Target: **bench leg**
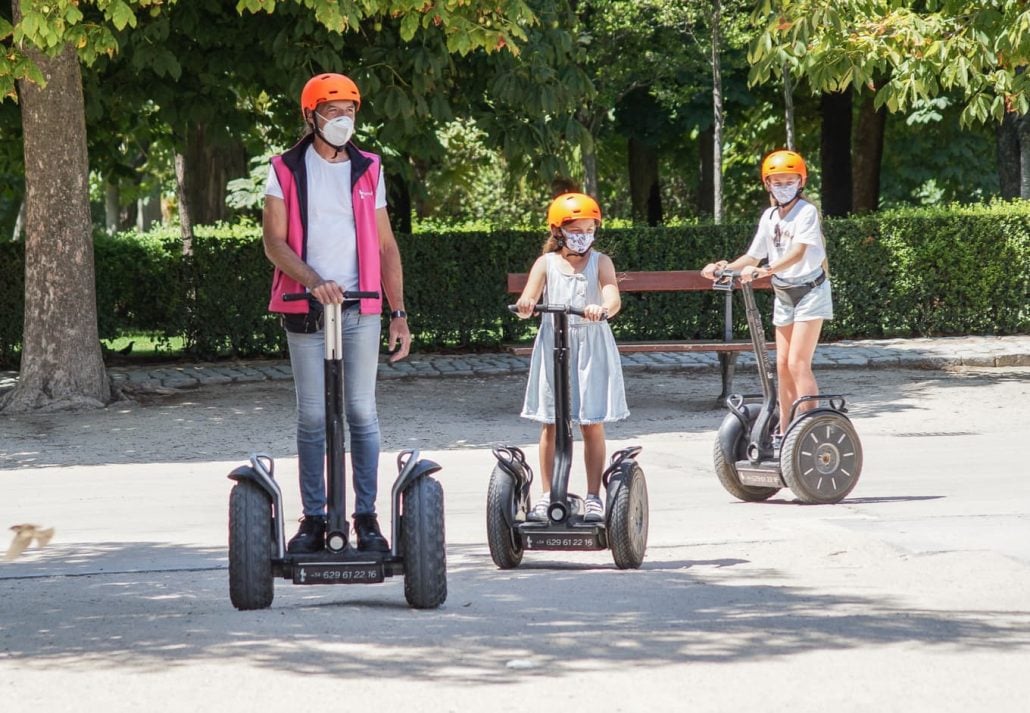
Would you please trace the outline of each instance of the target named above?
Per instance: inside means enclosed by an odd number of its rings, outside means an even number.
[[[735,372],[735,368],[738,356],[738,352],[719,352],[718,355],[722,379],[722,392],[718,398],[717,405],[721,407],[725,405],[725,402],[732,392]]]

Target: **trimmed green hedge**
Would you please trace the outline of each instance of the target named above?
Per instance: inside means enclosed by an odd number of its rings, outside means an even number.
[[[825,222],[837,317],[823,328],[828,339],[897,336],[1027,333],[1030,329],[1030,202],[984,206],[905,210]],[[155,333],[168,338],[183,337],[190,353],[198,357],[281,355],[285,344],[277,319],[266,312],[272,270],[264,255],[257,225],[199,228],[192,256],[184,259],[177,235],[167,228],[147,235],[95,236],[99,330],[104,340],[126,333]],[[404,261],[406,301],[418,349],[485,349],[531,336],[534,321],[519,321],[504,309],[515,297],[504,292],[507,272],[527,272],[540,249],[545,233],[502,231],[483,233],[437,233],[398,236]],[[618,271],[694,269],[715,258],[736,256],[747,248],[754,227],[750,225],[609,229],[598,240],[598,248],[611,255]],[[624,295],[624,311],[612,324],[619,339],[711,338],[721,335],[721,298],[711,293],[672,294]],[[21,243],[0,243],[0,295],[6,308],[0,315],[0,363],[15,364],[22,327],[23,275]],[[735,330],[745,334],[743,309],[735,310]],[[762,294],[764,313],[770,296]]]

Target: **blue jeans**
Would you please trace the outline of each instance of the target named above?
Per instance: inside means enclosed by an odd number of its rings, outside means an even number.
[[[343,355],[344,407],[350,438],[349,446],[355,503],[354,514],[374,513],[378,486],[378,466],[380,447],[380,436],[375,397],[381,323],[379,314],[362,315],[354,308],[343,310],[342,328]],[[325,451],[324,330],[313,334],[287,333],[291,364],[297,397],[297,441],[300,489],[304,515],[320,516],[326,513]]]

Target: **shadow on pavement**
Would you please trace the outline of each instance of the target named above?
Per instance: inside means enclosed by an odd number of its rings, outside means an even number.
[[[210,387],[162,397],[151,397],[138,404],[115,404],[101,411],[0,416],[0,469],[17,470],[76,465],[132,464],[234,460],[245,462],[252,451],[266,451],[278,458],[296,456],[293,391],[291,382],[261,382]],[[379,415],[384,449],[419,448],[426,452],[491,447],[501,442],[526,447],[538,441],[539,424],[519,417],[526,380],[521,375],[484,378],[447,378],[385,381],[379,385]],[[718,386],[711,373],[627,373],[627,396],[632,414],[627,420],[607,425],[608,438],[614,440],[673,433],[714,434],[727,411],[714,406],[713,389]],[[1027,377],[982,371],[973,374],[865,369],[823,371],[819,376],[823,392],[846,394],[851,418],[862,419],[928,408],[920,403],[927,391],[950,387],[980,388],[990,383]],[[759,391],[753,374],[742,374],[736,383],[742,394]]]
[[[574,676],[584,670],[659,666],[685,662],[741,663],[812,652],[911,643],[977,652],[1016,649],[1030,644],[1030,619],[1007,612],[910,609],[888,598],[814,594],[804,588],[753,583],[756,569],[734,573],[746,560],[647,561],[641,571],[619,571],[603,553],[584,565],[537,559],[516,570],[495,570],[483,545],[450,546],[449,598],[442,610],[416,611],[406,607],[400,577],[375,586],[301,587],[278,581],[272,609],[237,613],[228,602],[226,570],[204,571],[223,562],[224,551],[125,542],[78,553],[68,575],[38,579],[3,579],[9,570],[0,568],[0,655],[15,665],[32,668],[60,665],[63,671],[117,669],[161,671],[208,660],[239,659],[252,666],[334,678],[399,677],[504,683],[525,675]],[[117,571],[89,576],[77,569],[144,560],[148,557],[181,564],[180,571]],[[777,577],[776,571],[757,571],[765,579]]]

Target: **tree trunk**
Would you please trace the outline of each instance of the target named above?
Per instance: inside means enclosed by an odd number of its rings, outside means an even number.
[[[662,222],[662,213],[659,186],[657,150],[632,137],[629,141],[629,171],[632,212],[634,221],[644,221],[652,227]]]
[[[246,152],[241,142],[237,141],[217,143],[211,139],[209,129],[204,124],[190,124],[187,130],[187,139],[184,154],[185,187],[190,225],[209,225],[229,219],[230,215],[226,202],[227,184],[230,180],[247,176]]]
[[[793,83],[789,73],[789,67],[784,62],[782,73],[783,79],[784,109],[786,133],[786,145],[788,150],[796,151],[795,124],[793,96]]]
[[[697,207],[697,211],[699,215],[710,217],[714,216],[714,188],[713,183],[714,173],[713,169],[714,161],[714,150],[713,146],[714,136],[714,129],[710,127],[700,132],[698,149],[700,160],[700,170]]]
[[[1019,196],[1023,199],[1030,199],[1030,113],[1021,117],[1018,123],[1018,133],[1021,169],[1020,190]]]
[[[599,186],[597,172],[596,135],[599,122],[587,109],[582,108],[577,111],[576,118],[589,134],[589,142],[581,147],[582,154],[583,180],[582,192],[594,197],[598,196]]]
[[[872,93],[865,93],[860,106],[857,126],[854,138],[854,152],[852,170],[853,194],[853,208],[856,213],[875,212],[879,208],[881,164],[887,115],[885,108],[874,109]]]
[[[598,196],[597,157],[593,145],[588,149],[584,149],[582,153],[582,160],[584,175],[583,193],[594,197]]]
[[[87,148],[81,70],[75,49],[69,46],[52,59],[28,47],[26,51],[47,80],[45,89],[25,80],[18,81],[23,131],[26,194],[25,243],[25,313],[20,376],[16,387],[4,397],[2,408],[8,411],[103,406],[111,400],[110,384],[103,364],[97,326],[94,261],[89,201]],[[13,3],[15,24],[21,19],[20,2]]]
[[[146,232],[150,230],[153,224],[160,223],[162,219],[161,208],[161,196],[160,189],[156,187],[146,196],[140,197],[137,202],[136,225],[136,229],[141,232]]]
[[[996,147],[998,171],[1001,197],[1007,201],[1020,196],[1021,165],[1020,146],[1018,127],[1020,121],[1018,115],[1013,112],[1009,112],[1004,115],[1003,120],[996,128]]]
[[[389,210],[393,230],[398,233],[410,234],[412,230],[412,202],[408,185],[400,174],[390,174],[385,177],[387,185]]]
[[[828,216],[845,216],[852,211],[851,131],[852,125],[852,88],[846,90],[838,93],[823,93],[821,97],[821,164],[822,184],[821,188],[823,213]]]
[[[713,137],[712,146],[713,150],[712,173],[713,219],[716,224],[721,223],[723,214],[722,185],[722,132],[724,119],[722,97],[721,66],[720,56],[721,50],[721,37],[720,33],[721,19],[721,7],[720,0],[714,0],[712,12],[712,52],[713,106]]]
[[[110,181],[104,181],[105,197],[105,226],[109,233],[115,233],[119,229],[120,215],[120,199],[118,186]]]
[[[189,178],[186,167],[186,157],[181,153],[177,151],[174,155],[174,168],[176,179],[176,187],[180,228],[180,234],[182,245],[182,255],[192,255],[192,242],[193,238],[191,212],[188,196],[188,185]]]
[[[23,195],[16,218],[14,228],[12,234],[12,241],[16,241],[20,240],[24,232],[25,212],[25,199]]]

